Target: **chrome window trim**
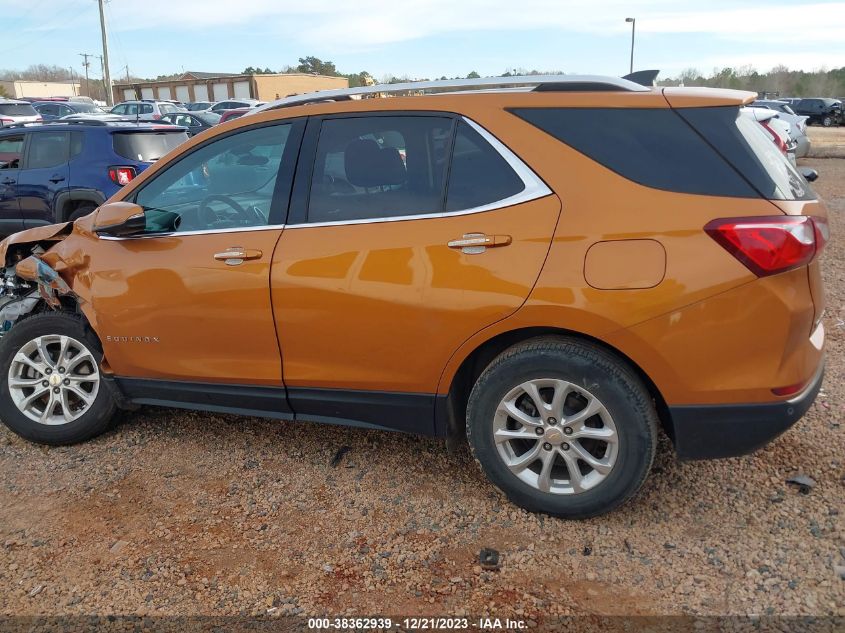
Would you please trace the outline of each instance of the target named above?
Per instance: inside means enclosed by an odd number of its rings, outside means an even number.
[[[401,216],[318,222],[309,222],[286,225],[286,229],[293,229],[311,227],[332,226],[379,223],[450,217],[475,214],[495,210],[520,204],[551,195],[552,191],[538,175],[525,163],[495,136],[480,125],[467,117],[459,117],[476,131],[487,142],[493,147],[514,171],[524,184],[523,190],[509,197],[488,204],[461,210],[432,213],[423,213]]]
[[[176,231],[164,233],[155,233],[124,236],[97,235],[99,239],[103,240],[116,241],[146,239],[152,239],[166,237],[177,237],[214,234],[242,232],[246,232],[283,229],[287,226],[281,223],[276,225],[266,225],[243,227],[238,227],[219,229],[210,229],[180,232]]]
[[[150,239],[163,237],[186,236],[236,232],[284,229],[294,229],[316,227],[367,224],[441,218],[477,214],[521,204],[551,195],[552,191],[534,171],[502,142],[482,126],[465,116],[459,117],[471,127],[502,156],[524,184],[523,190],[507,198],[473,208],[435,213],[425,213],[388,217],[306,223],[256,226],[162,233],[132,236],[97,236],[101,239],[116,241],[136,239]]]

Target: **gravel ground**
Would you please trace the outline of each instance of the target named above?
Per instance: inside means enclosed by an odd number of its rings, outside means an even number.
[[[104,614],[286,614],[427,615],[491,614],[541,623],[559,614],[788,614],[845,615],[845,583],[836,567],[845,566],[845,389],[845,244],[845,159],[806,160],[822,174],[816,188],[829,204],[834,238],[824,255],[829,361],[824,391],[806,417],[784,436],[750,458],[679,464],[664,437],[652,474],[635,500],[610,516],[582,522],[567,522],[529,514],[511,505],[486,482],[465,448],[450,456],[439,441],[403,435],[150,408],[124,415],[116,429],[91,443],[68,448],[39,448],[0,428],[0,615]],[[477,563],[480,548],[496,548],[502,555],[500,571],[483,571]],[[798,472],[812,476],[817,485],[806,495],[784,481]],[[341,447],[349,448],[335,467],[331,463]]]

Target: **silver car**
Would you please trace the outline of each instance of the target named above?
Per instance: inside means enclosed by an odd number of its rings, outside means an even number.
[[[26,101],[8,100],[0,99],[0,127],[20,123],[25,123],[38,122],[42,121],[42,117],[34,108],[31,103]]]
[[[797,147],[795,151],[795,156],[799,158],[808,156],[810,148],[810,140],[806,134],[806,130],[808,117],[796,114],[792,109],[789,103],[781,100],[756,100],[747,107],[758,108],[763,108],[776,111],[780,120],[787,122],[790,126],[790,134],[797,143]]]
[[[116,105],[110,110],[110,113],[125,118],[134,118],[141,121],[156,121],[166,114],[184,111],[185,110],[168,101],[137,100],[135,101],[126,101]]]

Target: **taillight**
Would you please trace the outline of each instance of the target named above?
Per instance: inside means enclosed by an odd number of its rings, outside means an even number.
[[[35,120],[37,122],[43,122],[43,118],[42,116],[38,116]]]
[[[2,118],[0,118],[0,124],[14,123],[14,119]]]
[[[767,121],[761,121],[760,123],[770,134],[773,138],[775,144],[782,153],[786,155],[788,152],[787,146],[779,134],[771,127]]]
[[[713,220],[703,228],[708,234],[756,275],[761,277],[780,273],[807,265],[820,253],[829,235],[827,221],[822,218],[806,216],[762,216],[756,217],[728,218]]]
[[[156,120],[160,120],[162,117],[162,115],[158,114],[153,114],[153,119]]]
[[[115,183],[122,186],[128,184],[133,179],[136,174],[135,169],[130,167],[109,167],[108,172],[109,178]]]

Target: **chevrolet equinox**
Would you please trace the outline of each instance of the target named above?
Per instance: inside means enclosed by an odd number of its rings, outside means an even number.
[[[632,497],[644,482],[654,457],[659,428],[668,433],[681,460],[735,456],[755,450],[794,424],[810,407],[823,381],[824,299],[818,258],[828,237],[827,213],[803,177],[739,109],[756,95],[730,90],[651,87],[616,78],[547,76],[368,87],[288,97],[183,143],[84,218],[16,233],[0,244],[5,267],[0,304],[0,418],[12,431],[35,442],[59,445],[83,441],[105,431],[117,409],[153,405],[401,431],[451,438],[465,436],[483,471],[514,503],[531,510],[574,519],[605,513]]]

